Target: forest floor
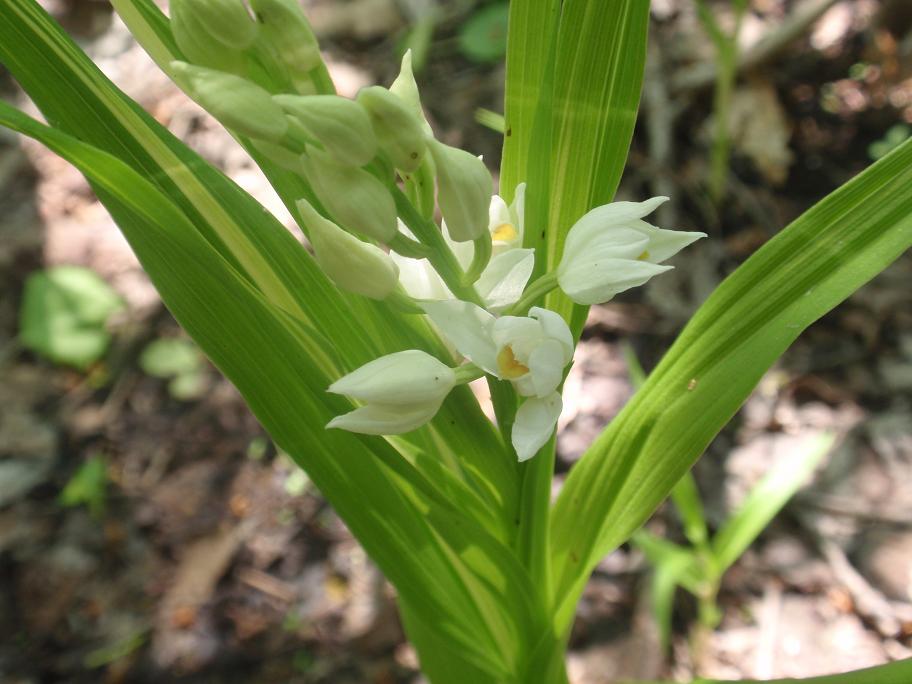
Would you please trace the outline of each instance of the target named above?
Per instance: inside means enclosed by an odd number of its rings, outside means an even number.
[[[232,386],[207,364],[195,390],[176,399],[173,386],[144,372],[139,359],[149,342],[183,336],[81,174],[39,146],[0,132],[0,680],[14,684],[109,682],[405,683],[422,681],[396,614],[393,591],[303,473],[273,447]],[[696,633],[696,603],[682,593],[675,604],[671,649],[663,654],[648,598],[650,567],[636,547],[625,546],[602,561],[584,594],[571,643],[570,669],[572,684],[604,684],[628,678],[807,676],[854,669],[912,655],[912,258],[908,255],[800,336],[693,470],[712,528],[719,526],[774,464],[798,457],[821,434],[836,434],[837,444],[792,501],[725,576],[720,593],[721,625],[710,634]],[[593,309],[566,388],[556,484],[633,393],[627,357],[631,349],[647,369],[653,367],[694,310],[729,272],[803,211],[872,162],[891,127],[897,139],[912,132],[912,13],[905,2],[754,0],[742,34],[753,45],[812,4],[829,8],[777,51],[760,54],[738,80],[732,115],[734,148],[728,198],[716,208],[704,192],[712,105],[711,48],[688,0],[654,0],[650,61],[640,118],[620,199],[671,194],[658,224],[711,235],[675,260],[676,269],[634,294]],[[241,148],[161,75],[101,1],[45,0],[44,4],[111,78],[157,118],[288,224],[288,214]],[[82,373],[38,359],[16,341],[25,278],[34,270],[58,264],[81,264],[98,272],[125,300],[106,359]],[[474,64],[459,51],[458,29],[474,2],[446,2],[419,81],[430,121],[443,139],[481,154],[496,169],[501,138],[473,120],[477,107],[502,111],[503,63]],[[396,51],[410,25],[396,0],[307,0],[340,93],[352,96],[362,85],[390,82],[398,70]],[[59,494],[89,460],[104,466],[95,506],[64,505]],[[680,521],[664,506],[647,527],[676,541],[683,540]],[[0,73],[3,97],[27,105],[10,78]]]

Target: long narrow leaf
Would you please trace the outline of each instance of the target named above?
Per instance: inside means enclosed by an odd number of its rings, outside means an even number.
[[[732,517],[727,520],[712,539],[712,550],[720,572],[724,572],[740,557],[804,483],[825,454],[829,451],[835,440],[834,435],[826,434],[814,438],[803,452],[791,458],[781,460],[750,492],[748,496]]]
[[[576,599],[591,569],[602,556],[630,536],[641,525],[739,407],[767,369],[804,329],[889,265],[912,244],[912,143],[907,143],[816,205],[760,250],[724,282],[704,304],[642,388],[572,470],[557,501],[553,518],[553,557],[558,579],[555,597],[560,609],[557,623],[563,630],[570,624]]]

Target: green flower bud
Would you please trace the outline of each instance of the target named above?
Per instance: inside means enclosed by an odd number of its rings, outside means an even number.
[[[493,190],[493,181],[489,171],[481,159],[463,150],[451,147],[434,140],[429,140],[428,144],[436,167],[438,187],[438,203],[451,238],[457,242],[473,241],[488,232],[489,207]]]
[[[254,148],[267,159],[278,166],[293,173],[300,174],[301,168],[300,155],[292,151],[285,146],[263,140],[254,139],[251,141]]]
[[[299,90],[306,89],[310,84],[310,72],[322,62],[318,42],[308,21],[297,0],[248,0],[260,25],[262,38],[274,51],[278,59],[287,70],[292,81]]]
[[[414,172],[420,165],[426,151],[425,134],[421,119],[417,117],[408,104],[388,90],[379,86],[372,86],[361,90],[356,99],[368,112],[381,149],[388,155],[396,168],[408,173]]]
[[[325,273],[342,289],[374,299],[383,300],[397,288],[399,270],[393,260],[381,249],[358,239],[323,217],[306,200],[302,199],[296,203],[301,214],[318,264]]]
[[[396,207],[392,196],[382,182],[363,169],[339,164],[328,155],[312,148],[308,148],[308,153],[301,158],[306,177],[334,221],[346,229],[385,243],[389,242],[398,232]]]
[[[288,127],[284,112],[272,99],[270,94],[259,86],[238,76],[181,62],[171,62],[172,77],[194,100],[228,128],[250,137],[276,142],[280,141],[287,131]]]
[[[171,0],[170,7],[171,28],[174,39],[184,56],[193,63],[199,65],[227,72],[237,73],[242,71],[244,67],[243,57],[239,49],[235,49],[214,38],[194,11],[192,0]]]
[[[242,50],[252,45],[257,37],[258,29],[242,0],[171,0],[172,20],[179,25],[183,22],[189,22],[186,27],[191,29],[188,38],[199,38],[203,32],[226,48],[234,50]],[[179,45],[183,51],[183,45]]]
[[[424,115],[419,93],[412,66],[412,53],[409,48],[403,56],[399,75],[390,86],[389,90],[409,106],[417,117],[421,120],[423,128],[428,135],[432,135],[432,130]]]
[[[288,95],[280,95],[272,97],[286,112],[298,120],[304,127],[310,136],[318,140],[327,152],[339,162],[351,166],[364,166],[375,157],[377,149],[377,142],[367,113],[361,105],[356,102],[334,95],[312,95],[308,96]]]

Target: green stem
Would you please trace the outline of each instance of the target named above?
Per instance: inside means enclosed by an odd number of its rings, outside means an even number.
[[[408,196],[421,215],[427,220],[433,220],[435,205],[434,188],[435,190],[434,174],[430,155],[426,155],[425,159],[417,170],[404,178]]]
[[[489,376],[487,380],[498,428],[506,445],[511,444],[511,433],[517,409],[517,396],[512,384],[508,381]],[[508,449],[511,456],[512,449]]]
[[[739,0],[735,5],[735,26],[730,34],[724,33],[704,3],[700,2],[698,6],[699,16],[715,44],[719,66],[714,93],[714,102],[715,128],[710,160],[709,191],[711,198],[717,205],[725,195],[729,166],[731,144],[729,122],[738,66],[738,40],[747,3]]]
[[[485,374],[484,370],[472,363],[466,363],[454,369],[457,384],[464,384],[471,382],[484,376]]]
[[[427,258],[453,294],[460,299],[484,307],[484,303],[473,287],[464,285],[464,273],[460,265],[436,224],[421,215],[401,189],[394,185],[390,189],[393,194],[398,214],[420,242],[431,250]]]
[[[521,481],[519,519],[519,526],[516,542],[517,554],[529,572],[533,584],[542,596],[550,596],[551,590],[550,563],[549,564],[551,489],[556,451],[555,447],[556,439],[554,435],[535,457],[518,466]]]
[[[737,47],[731,42],[727,42],[725,46],[718,50],[719,71],[715,86],[714,101],[715,128],[711,151],[709,185],[709,194],[714,203],[718,203],[724,196],[726,190],[731,144],[729,126],[730,113],[734,90],[737,65]]]
[[[401,233],[397,233],[395,237],[388,243],[390,249],[405,257],[416,259],[428,258],[432,250],[422,243],[412,239]]]
[[[543,275],[529,285],[524,292],[521,298],[504,313],[506,315],[517,315],[522,316],[527,315],[529,309],[550,292],[558,286],[557,276],[555,272],[551,272]]]
[[[474,246],[473,259],[463,279],[463,284],[467,286],[472,286],[478,280],[490,261],[492,253],[493,246],[491,233],[486,229],[482,236],[475,240],[473,244]]]

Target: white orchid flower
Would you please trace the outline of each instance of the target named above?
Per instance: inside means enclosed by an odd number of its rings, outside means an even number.
[[[526,183],[520,183],[515,190],[513,202],[508,206],[503,198],[497,194],[492,197],[489,209],[489,230],[492,236],[493,246],[493,252],[495,256],[502,253],[522,246],[524,231],[524,202]]]
[[[333,383],[327,391],[345,395],[366,404],[348,413],[334,418],[327,424],[327,428],[337,428],[359,433],[377,435],[399,434],[416,429],[431,420],[457,382],[454,370],[421,350],[408,350],[384,356],[372,361]]]
[[[521,184],[516,187],[514,202],[509,207],[499,195],[493,195],[489,209],[489,230],[492,236],[493,248],[493,257],[475,284],[476,289],[488,308],[495,313],[504,310],[519,300],[534,268],[534,250],[522,248],[524,212],[523,208],[525,184]],[[400,283],[408,294],[416,299],[431,300],[455,299],[453,295],[427,260],[409,258],[393,253],[392,257],[400,269]],[[463,269],[467,269],[472,261],[473,247],[470,243],[452,241],[444,221],[442,228],[445,239]],[[415,237],[400,220],[399,231],[410,237]]]
[[[656,197],[640,203],[616,202],[598,207],[587,213],[572,227],[567,236],[561,261],[557,270],[558,283],[563,291],[576,303],[587,305],[606,302],[620,292],[644,284],[650,278],[673,268],[660,263],[707,234],[700,232],[689,232],[658,229],[641,219],[669,199],[665,197]]]
[[[423,308],[444,335],[461,354],[491,375],[512,382],[518,394],[527,398],[517,412],[511,439],[520,461],[528,460],[547,442],[554,430],[562,405],[558,389],[563,377],[563,371],[572,358],[574,346],[570,330],[561,316],[549,310],[533,307],[527,317],[505,316],[499,319],[476,305],[462,301],[424,302]]]

